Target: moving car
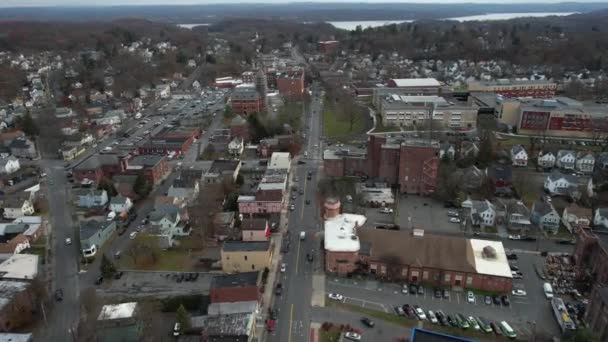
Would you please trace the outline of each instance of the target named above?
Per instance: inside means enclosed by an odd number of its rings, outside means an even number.
[[[363,317],[361,320],[361,322],[365,325],[370,328],[373,328],[375,325],[375,323],[370,319],[366,317]]]
[[[336,300],[340,300],[340,301],[344,299],[343,295],[335,293],[332,293],[328,294],[328,296],[330,299]]]
[[[180,335],[181,331],[181,326],[179,322],[176,322],[174,326],[173,332],[173,336],[177,337],[178,336]]]
[[[283,273],[287,272],[286,271],[286,264],[284,263],[282,263],[280,267],[280,271]]]
[[[137,232],[133,231],[135,232],[131,232],[129,235],[130,240],[131,239],[135,239],[136,235],[137,237]]]
[[[55,292],[55,299],[58,301],[62,301],[63,299],[63,290],[61,289],[57,289]]]
[[[295,205],[293,204],[290,205],[290,210],[293,211],[295,210]]]
[[[521,240],[521,236],[519,235],[508,235],[508,239],[513,240]]]
[[[72,242],[71,237],[70,239],[69,237],[65,239],[65,244],[67,245],[71,245]]]
[[[452,223],[459,223],[461,222],[459,218],[458,218],[453,217],[448,220]]]
[[[512,291],[512,295],[515,296],[525,296],[527,295],[526,291],[525,291],[521,289],[516,289]]]
[[[344,334],[344,338],[349,340],[356,341],[360,341],[361,339],[361,335],[357,333],[353,332],[347,332]]]

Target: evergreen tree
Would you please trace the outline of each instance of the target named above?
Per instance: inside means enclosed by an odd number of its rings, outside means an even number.
[[[104,278],[109,278],[113,276],[116,272],[117,271],[115,266],[111,260],[104,254],[101,261],[100,268],[101,273]]]
[[[180,322],[180,324],[182,331],[186,329],[190,328],[191,319],[190,315],[183,305],[182,303],[177,310],[176,313],[176,319],[179,324]]]
[[[36,136],[39,134],[39,129],[28,111],[24,116],[21,121],[21,128],[25,134],[31,137]]]

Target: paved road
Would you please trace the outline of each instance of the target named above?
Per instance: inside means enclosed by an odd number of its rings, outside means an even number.
[[[293,184],[304,190],[304,194],[297,196],[296,200],[291,202],[295,205],[295,210],[290,212],[289,223],[289,237],[291,244],[289,252],[283,255],[283,261],[287,266],[287,272],[279,275],[278,281],[282,283],[285,290],[282,296],[275,297],[275,308],[279,313],[276,330],[268,336],[267,340],[281,342],[309,341],[310,333],[312,285],[312,279],[316,263],[307,262],[306,253],[314,254],[315,260],[319,258],[320,246],[320,235],[321,223],[316,195],[318,176],[318,168],[320,164],[321,148],[313,146],[319,144],[321,128],[320,116],[321,104],[314,95],[320,90],[313,89],[313,100],[309,109],[304,118],[309,128],[303,151],[308,151],[309,159],[303,159],[306,164],[295,164],[292,181]],[[303,240],[299,240],[299,235],[303,230],[307,237]],[[308,171],[312,172],[311,180],[307,180]],[[306,204],[306,200],[310,200],[310,204]],[[297,177],[298,181],[293,181]]]
[[[384,321],[374,319],[375,327],[370,329],[363,325],[360,320],[363,316],[361,314],[332,308],[322,308],[316,307],[312,309],[312,319],[316,322],[331,322],[337,324],[347,324],[354,328],[359,329],[362,333],[362,341],[384,341],[388,342],[393,341],[397,338],[409,337],[411,333],[410,329],[405,327]]]

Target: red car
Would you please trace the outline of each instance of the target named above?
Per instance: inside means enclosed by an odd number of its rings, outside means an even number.
[[[271,319],[270,318],[267,322],[267,331],[270,332],[274,331],[275,325],[275,320]]]

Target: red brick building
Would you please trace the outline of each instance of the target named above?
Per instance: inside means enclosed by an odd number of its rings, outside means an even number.
[[[574,256],[576,264],[579,269],[586,270],[595,275],[595,283],[608,284],[608,234],[593,231],[584,229],[579,229],[577,232],[577,242],[575,247]]]
[[[258,301],[261,297],[261,272],[246,272],[227,275],[219,275],[212,278],[210,289],[210,302],[213,303],[236,302],[251,301]]]
[[[608,288],[601,284],[597,284],[593,289],[589,298],[589,304],[586,310],[584,319],[587,324],[589,329],[594,332],[594,335],[598,337],[598,341],[603,342],[608,342]]]
[[[239,87],[235,89],[230,98],[230,103],[233,113],[245,116],[254,113],[259,113],[265,110],[265,105],[264,100],[255,88],[247,87]]]
[[[128,165],[125,171],[125,174],[136,175],[141,174],[153,185],[159,184],[166,176],[169,172],[168,162],[166,157],[157,155],[139,155],[129,160]]]
[[[231,120],[230,125],[230,137],[239,137],[246,141],[250,141],[249,125],[247,121],[243,118],[238,115]]]
[[[319,41],[318,44],[319,52],[323,54],[331,54],[333,53],[338,49],[339,45],[339,41],[334,40],[330,40],[328,41]]]
[[[304,70],[290,70],[280,73],[277,77],[276,82],[279,93],[285,97],[297,99],[301,99],[303,97],[305,89],[305,85],[304,78],[305,80]]]
[[[439,163],[439,143],[433,144],[426,141],[411,141],[401,145],[400,149],[399,164],[399,184],[401,193],[408,193],[428,195],[434,192],[436,188]]]
[[[468,91],[485,92],[492,92],[510,98],[522,97],[545,98],[551,98],[555,96],[557,88],[557,84],[549,81],[541,80],[518,80],[500,79],[502,80],[473,82],[468,83]]]
[[[195,139],[199,137],[201,132],[200,129],[194,129],[192,130],[164,130],[160,132],[153,137],[149,138],[143,145],[138,148],[140,154],[166,154],[173,152],[180,155],[186,152],[192,145]]]
[[[120,174],[126,169],[128,162],[126,156],[121,156],[113,154],[95,154],[97,155],[92,155],[77,165],[72,170],[75,181],[81,182],[85,179],[98,183],[103,177],[110,178],[115,175]]]

